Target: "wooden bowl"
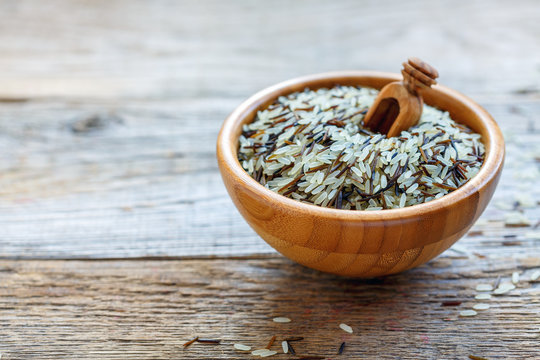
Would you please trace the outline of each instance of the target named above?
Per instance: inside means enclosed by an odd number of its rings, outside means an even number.
[[[423,264],[441,253],[463,236],[480,216],[491,198],[500,177],[504,159],[504,142],[500,129],[490,115],[481,107],[466,96],[443,86],[436,86],[423,92],[425,103],[449,112],[452,118],[481,134],[486,150],[485,161],[479,173],[463,186],[447,195],[429,202],[399,209],[372,211],[343,210],[327,208],[295,201],[267,189],[251,177],[242,167],[237,158],[238,140],[243,124],[252,122],[257,112],[271,104],[277,97],[308,88],[313,89],[338,85],[364,86],[380,89],[389,82],[401,79],[400,75],[367,71],[346,71],[319,74],[293,79],[267,88],[257,93],[244,102],[227,117],[218,136],[217,145],[218,164],[227,190],[237,208],[252,228],[268,243],[285,256],[308,267],[322,271],[351,277],[372,277],[397,273]]]

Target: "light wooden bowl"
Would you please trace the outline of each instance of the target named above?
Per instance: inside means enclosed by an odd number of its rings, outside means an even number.
[[[422,92],[425,103],[449,112],[453,119],[468,126],[481,135],[486,148],[485,162],[477,175],[459,189],[437,200],[400,209],[373,211],[356,211],[325,208],[292,200],[267,189],[246,173],[237,159],[238,138],[242,130],[242,125],[253,121],[256,112],[268,106],[279,96],[303,90],[307,87],[314,89],[339,85],[365,86],[380,89],[389,82],[401,79],[400,75],[367,71],[345,71],[327,73],[297,78],[272,86],[257,93],[244,102],[227,117],[218,136],[217,145],[218,164],[226,187],[235,205],[252,228],[268,243],[285,256],[308,267],[322,271],[351,277],[373,277],[400,272],[420,265],[437,256],[461,238],[481,215],[492,196],[501,173],[504,159],[504,141],[500,130],[490,115],[481,107],[466,96],[443,86],[435,86]]]

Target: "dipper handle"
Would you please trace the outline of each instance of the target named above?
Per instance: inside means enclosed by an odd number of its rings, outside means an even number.
[[[403,82],[406,88],[413,94],[417,94],[419,89],[430,87],[436,84],[435,80],[439,75],[436,69],[427,63],[415,57],[410,57],[408,61],[403,63],[403,68],[401,72],[403,76]]]

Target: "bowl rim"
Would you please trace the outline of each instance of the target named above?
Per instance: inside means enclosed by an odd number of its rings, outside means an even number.
[[[504,161],[504,140],[500,129],[495,121],[487,111],[471,99],[457,91],[441,85],[433,85],[432,90],[439,94],[456,100],[472,111],[478,118],[485,131],[482,139],[486,149],[486,154],[483,165],[477,174],[464,185],[444,196],[427,202],[396,209],[370,210],[352,210],[328,208],[313,204],[301,202],[284,196],[268,189],[250,176],[242,167],[237,157],[238,136],[235,136],[235,130],[244,123],[247,116],[267,101],[292,92],[289,88],[301,86],[306,88],[312,84],[342,78],[374,78],[389,82],[403,79],[399,74],[375,71],[350,70],[319,73],[293,78],[262,89],[244,101],[231,112],[224,122],[217,139],[217,156],[220,167],[225,166],[241,183],[245,187],[260,196],[275,203],[279,203],[293,211],[307,212],[331,218],[362,221],[369,220],[396,220],[440,210],[458,203],[483,188],[497,176]],[[315,89],[322,86],[312,85]]]

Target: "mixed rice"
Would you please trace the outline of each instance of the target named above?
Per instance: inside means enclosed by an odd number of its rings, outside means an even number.
[[[362,125],[364,116],[378,94],[375,89],[343,86],[338,86],[330,89],[307,90],[280,97],[266,109],[258,112],[254,122],[244,125],[239,141],[238,157],[244,169],[256,180],[269,189],[292,199],[331,208],[359,210],[376,210],[398,208],[418,204],[439,198],[463,185],[479,171],[484,159],[484,147],[478,134],[452,120],[447,112],[425,105],[419,123],[396,137],[388,138],[384,135],[366,130]]]

